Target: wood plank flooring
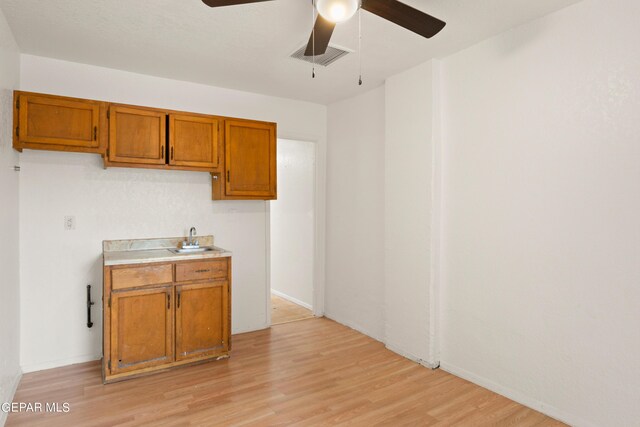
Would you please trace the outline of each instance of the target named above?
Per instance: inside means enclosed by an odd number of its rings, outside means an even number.
[[[271,295],[272,311],[272,325],[280,324],[295,321],[312,318],[314,317],[312,311],[273,294]]]
[[[9,415],[7,426],[275,426],[331,426],[336,425],[379,426],[559,426],[563,424],[501,396],[440,370],[432,371],[385,349],[382,344],[353,330],[327,319],[318,318],[278,325],[267,330],[233,336],[232,358],[108,385],[101,385],[99,363],[93,362],[27,374],[23,378],[13,402],[69,402],[71,411],[65,414],[15,413]]]

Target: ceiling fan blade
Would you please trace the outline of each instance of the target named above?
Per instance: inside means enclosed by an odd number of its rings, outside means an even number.
[[[245,4],[260,2],[267,1],[271,0],[202,0],[207,6],[214,7],[231,6]]]
[[[446,23],[438,19],[423,12],[396,0],[362,0],[362,7],[363,9],[427,38],[431,38],[443,29]]]
[[[326,51],[336,24],[325,19],[322,16],[318,15],[314,25],[314,28],[305,51],[304,56],[316,56],[324,54]],[[314,41],[314,35],[315,37],[315,44]]]

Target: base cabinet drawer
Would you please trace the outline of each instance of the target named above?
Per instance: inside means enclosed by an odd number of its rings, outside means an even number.
[[[226,279],[228,276],[228,265],[226,259],[220,259],[208,261],[187,262],[176,264],[176,282],[203,280]]]
[[[172,264],[161,264],[163,265],[140,266],[121,268],[116,268],[111,270],[111,280],[113,290],[146,286],[155,285],[169,284],[173,282],[173,268]]]

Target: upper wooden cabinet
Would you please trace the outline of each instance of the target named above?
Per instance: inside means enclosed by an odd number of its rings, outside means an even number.
[[[108,162],[104,163],[126,163],[150,165],[162,165],[166,163],[165,158],[166,151],[165,147],[166,141],[166,112],[155,110],[111,105],[109,115],[109,125],[110,129],[109,136]]]
[[[198,167],[214,169],[218,167],[219,163],[219,159],[218,148],[219,144],[220,120],[214,117],[206,116],[179,114],[169,114],[169,145],[170,149],[169,160],[170,165]]]
[[[213,199],[256,199],[269,200],[277,198],[276,142],[276,123],[256,122],[257,121],[227,119],[225,123],[225,167],[223,177],[213,175]],[[224,186],[219,182],[223,180]]]
[[[20,152],[23,148],[62,151],[69,151],[99,153],[104,153],[106,149],[106,104],[102,102],[16,91],[14,95],[14,148]]]
[[[14,96],[14,148],[20,152],[24,148],[95,153],[102,154],[105,167],[123,167],[204,171],[212,173],[213,200],[272,200],[277,198],[276,141],[277,124],[272,123],[120,104],[110,104],[105,102],[15,91]]]

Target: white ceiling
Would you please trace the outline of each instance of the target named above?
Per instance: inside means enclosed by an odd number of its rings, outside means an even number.
[[[318,68],[315,79],[311,80],[311,65],[288,58],[290,54],[307,42],[312,24],[311,0],[284,0],[213,9],[196,0],[0,0],[0,7],[8,20],[21,51],[25,53],[170,78],[326,104],[358,94],[382,83],[385,78],[432,58],[445,56],[498,33],[574,3],[579,0],[403,0],[408,4],[446,21],[446,28],[431,40],[425,39],[367,12],[362,12],[364,86],[358,87],[358,54],[351,54],[326,68]],[[336,27],[332,43],[353,50],[357,49],[357,18]]]

